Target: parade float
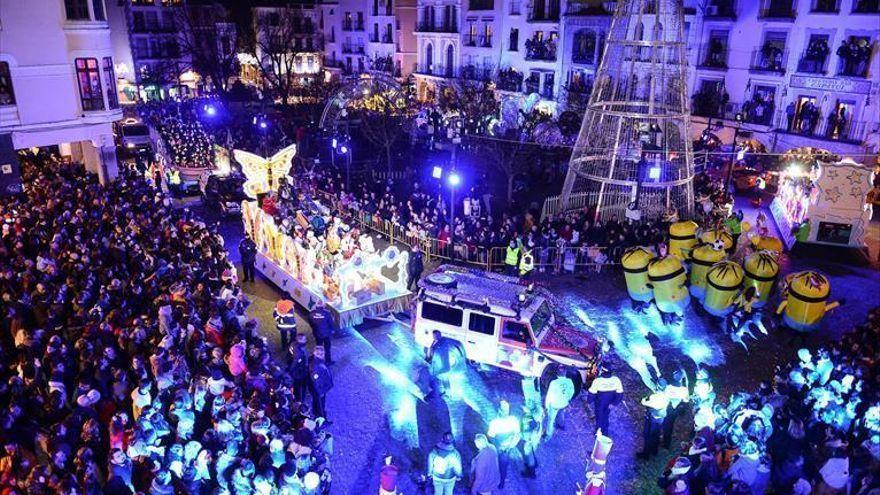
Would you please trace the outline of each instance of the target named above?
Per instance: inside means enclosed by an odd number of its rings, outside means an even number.
[[[274,202],[274,197],[290,169],[296,146],[289,146],[268,159],[236,149],[234,154],[248,180],[243,187],[250,199],[242,202],[243,227],[257,245],[256,269],[303,307],[310,309],[321,299],[342,327],[358,324],[365,319],[403,310],[408,307],[410,293],[406,287],[408,254],[391,245],[380,252],[374,248],[372,240],[331,215],[327,207],[314,200],[303,200],[290,225],[280,224],[267,210],[266,204]]]
[[[823,161],[812,159],[813,163],[808,166],[793,160],[779,175],[778,191],[770,207],[771,212],[787,247],[791,248],[798,238],[803,242],[860,248],[865,245],[865,236],[871,216],[871,208],[867,201],[867,196],[872,187],[873,173],[870,168],[856,163],[850,159]]]

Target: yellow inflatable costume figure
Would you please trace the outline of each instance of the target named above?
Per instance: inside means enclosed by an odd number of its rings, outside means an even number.
[[[677,257],[681,260],[689,259],[691,251],[697,243],[697,238],[696,233],[699,226],[694,222],[689,220],[674,223],[669,226],[669,254]]]
[[[763,307],[767,302],[775,284],[779,274],[779,265],[775,254],[769,251],[759,251],[752,254],[745,260],[744,267],[744,287],[754,287],[758,300],[754,302],[753,306],[757,308]]]
[[[632,302],[633,308],[642,312],[647,307],[653,297],[652,291],[649,286],[648,271],[648,265],[655,257],[653,253],[644,247],[638,246],[627,249],[622,256],[621,260],[628,293]]]
[[[733,304],[739,292],[743,279],[743,269],[734,261],[722,261],[713,265],[706,275],[706,292],[703,301],[703,308],[712,315],[720,317],[726,316],[734,310]]]
[[[702,244],[691,252],[691,268],[689,276],[690,284],[690,292],[692,296],[702,301],[706,291],[706,277],[707,273],[715,263],[723,260],[727,257],[727,253],[717,245],[709,244]]]
[[[806,332],[812,331],[818,328],[825,313],[839,306],[842,302],[836,302],[826,303],[830,293],[830,283],[824,275],[814,271],[806,271],[795,274],[792,278],[788,288],[786,299],[777,307],[777,314],[783,314],[783,321],[785,325],[797,331]]]
[[[680,259],[676,256],[668,255],[652,260],[648,265],[649,287],[653,290],[654,300],[665,324],[673,323],[679,321],[685,309],[690,303],[690,296],[686,285],[687,275]]]

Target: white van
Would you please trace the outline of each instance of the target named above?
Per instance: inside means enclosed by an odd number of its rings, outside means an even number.
[[[562,372],[574,379],[577,392],[594,377],[601,359],[602,341],[584,330],[571,327],[559,316],[554,313],[549,293],[512,277],[449,265],[443,265],[420,281],[419,290],[415,297],[415,310],[412,320],[412,328],[416,342],[426,349],[432,344],[434,331],[438,330],[444,337],[455,340],[469,361],[514,371],[524,377],[538,377],[544,385]]]

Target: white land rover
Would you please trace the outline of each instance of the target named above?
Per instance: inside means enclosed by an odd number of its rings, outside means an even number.
[[[538,377],[544,386],[561,372],[575,380],[576,393],[593,379],[601,358],[602,341],[581,329],[573,328],[554,313],[548,291],[524,283],[518,278],[449,265],[443,265],[420,281],[412,321],[412,328],[416,342],[426,349],[433,343],[433,331],[438,330],[443,337],[454,340],[469,361],[510,370],[526,377]]]

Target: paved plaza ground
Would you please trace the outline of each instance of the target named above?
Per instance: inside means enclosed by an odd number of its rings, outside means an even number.
[[[348,495],[377,493],[379,467],[385,454],[393,454],[402,470],[401,488],[405,494],[419,493],[414,479],[424,471],[427,454],[446,429],[454,432],[466,465],[474,454],[473,434],[485,431],[494,407],[501,398],[511,402],[516,412],[522,402],[521,383],[515,375],[503,371],[470,369],[462,392],[454,399],[417,400],[408,392],[424,364],[406,323],[371,323],[343,330],[333,342],[335,388],[328,395],[328,410],[336,440],[333,458],[333,493]],[[595,332],[614,341],[618,348],[607,360],[623,381],[626,399],[612,414],[614,445],[608,467],[609,495],[660,493],[654,482],[674,452],[664,451],[650,462],[635,459],[640,448],[644,408],[638,403],[648,390],[630,364],[639,360],[633,349],[651,348],[665,377],[681,367],[692,377],[698,361],[709,368],[720,399],[738,390],[752,390],[760,381],[770,379],[776,366],[791,360],[802,343],[782,329],[771,330],[770,334],[748,342],[748,350],[730,340],[714,319],[689,308],[683,326],[673,330],[662,326],[656,313],[641,316],[631,312],[620,270],[606,268],[601,274],[559,277],[538,274],[540,283],[545,283],[558,298],[558,307],[571,321],[591,324]],[[521,464],[513,465],[504,494],[571,494],[584,479],[584,467],[594,440],[592,411],[584,394],[574,399],[565,429],[539,447],[538,479],[526,480],[519,475]],[[880,272],[870,266],[858,267],[838,262],[831,256],[816,258],[812,253],[810,258],[786,257],[783,262],[783,273],[814,267],[830,276],[833,299],[845,299],[845,305],[826,316],[823,331],[807,336],[806,345],[815,346],[828,339],[834,339],[863,320],[869,309],[880,304]],[[260,321],[262,332],[278,346],[278,337],[271,317],[272,309],[282,293],[260,277],[256,283],[242,284],[253,303],[249,313]],[[236,259],[241,230],[237,217],[221,221],[221,229],[232,257]],[[676,440],[686,441],[692,422],[689,416],[678,421]],[[300,330],[311,333],[299,314]]]

